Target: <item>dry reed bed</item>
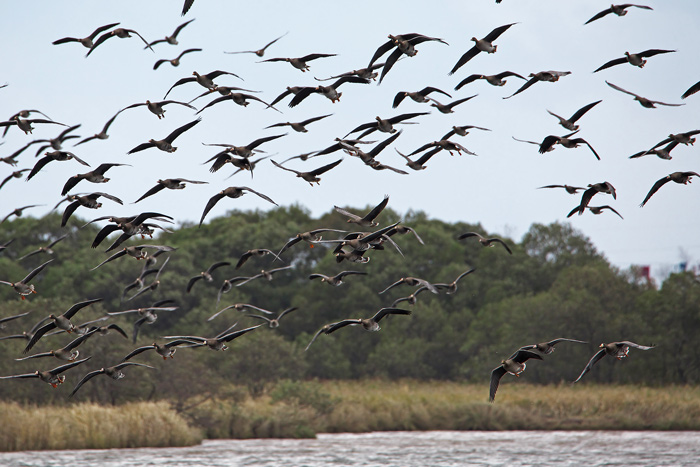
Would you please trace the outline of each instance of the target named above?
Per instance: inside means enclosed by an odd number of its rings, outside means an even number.
[[[203,438],[311,438],[317,433],[411,430],[700,430],[700,387],[686,386],[653,387],[561,384],[545,386],[503,383],[493,404],[487,402],[487,388],[483,385],[464,384],[447,382],[371,381],[282,382],[263,396],[251,399],[242,388],[233,388],[234,397],[205,400],[178,414],[168,402],[131,403],[116,407],[85,403],[62,406],[21,406],[15,403],[0,403],[0,451],[26,450],[184,446],[196,444]]]
[[[0,403],[0,450],[6,451],[72,449],[97,449],[147,447],[186,446],[200,443],[202,439],[201,431],[192,427],[166,403],[149,403],[143,402],[126,404],[121,406],[103,406],[91,403],[85,403],[63,406],[21,406],[16,403]]]

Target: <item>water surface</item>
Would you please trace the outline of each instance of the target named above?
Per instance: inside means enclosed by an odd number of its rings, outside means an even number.
[[[360,434],[320,434],[317,439],[297,440],[284,439],[222,440],[205,441],[202,445],[184,448],[154,448],[0,453],[0,465],[10,467],[96,467],[166,466],[171,467],[288,466],[303,467],[352,466],[394,466],[398,467],[469,466],[692,466],[700,466],[700,432],[530,431],[484,432],[433,431],[429,432],[379,432]]]

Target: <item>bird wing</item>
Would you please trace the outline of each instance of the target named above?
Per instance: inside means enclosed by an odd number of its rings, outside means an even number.
[[[147,143],[143,143],[135,147],[129,151],[128,150],[127,154],[131,154],[142,151],[149,148],[156,147],[155,143],[148,142]]]
[[[484,76],[480,74],[472,74],[457,84],[454,89],[458,90],[465,85],[482,78]]]
[[[200,220],[199,227],[202,224],[204,219],[208,213],[216,204],[219,201],[226,196],[222,193],[217,193],[216,195],[212,196],[206,205]]]
[[[579,376],[574,382],[575,383],[581,380],[584,375],[591,370],[594,364],[596,363],[606,355],[606,351],[604,348],[599,351],[590,359],[588,363]]]
[[[386,307],[379,310],[372,318],[375,322],[378,322],[387,315],[391,314],[410,315],[412,312],[409,310],[398,308],[390,307]]]
[[[618,86],[611,83],[606,80],[606,84],[607,84],[614,89],[619,91],[636,97],[639,98],[640,96],[634,93],[628,91]]]
[[[403,54],[403,52],[397,47],[395,51],[390,54],[386,60],[383,68],[380,75],[379,84],[382,82],[384,77]]]
[[[199,118],[182,126],[178,128],[165,138],[165,141],[171,143],[180,135],[186,131],[190,129],[196,125],[202,120]]]
[[[493,42],[496,39],[502,34],[509,28],[513,25],[518,23],[510,23],[512,24],[508,24],[495,28],[488,34],[482,39],[489,42]]]
[[[671,179],[667,176],[655,182],[655,183],[650,190],[643,201],[640,205],[640,207],[643,207],[653,195],[654,194],[664,185],[670,181]]]
[[[290,108],[296,106],[309,96],[312,93],[316,92],[316,88],[310,87],[303,87],[297,92],[288,105]],[[270,104],[274,105],[275,101]]]
[[[336,161],[318,168],[313,170],[307,173],[313,176],[317,176],[322,174],[330,170],[340,164],[343,160],[344,159],[340,159]]]
[[[368,213],[361,219],[367,221],[373,221],[384,209],[387,205],[389,200],[389,195],[385,195],[384,199]],[[338,211],[338,208],[335,209]]]
[[[505,375],[507,371],[500,365],[492,371],[491,376],[490,386],[489,393],[489,402],[493,402],[495,400],[495,396],[500,383],[501,378]]]
[[[96,299],[92,299],[77,303],[73,305],[65,312],[63,314],[64,318],[70,319],[80,310],[85,307],[93,303],[98,302],[103,300],[101,297]]]
[[[42,264],[33,270],[23,278],[21,282],[26,283],[30,281],[40,272],[51,262],[54,260],[52,259],[51,259]]]
[[[101,370],[96,370],[88,373],[83,377],[73,389],[69,395],[68,397],[70,398],[78,391],[81,386],[94,377],[100,374],[101,374],[105,373],[104,369],[99,369]]]
[[[589,148],[593,153],[597,159],[597,160],[601,160],[598,154],[597,153],[594,149],[588,142],[581,138],[577,138],[573,140],[571,142],[584,144],[589,147]]]
[[[229,342],[239,337],[248,332],[252,331],[261,326],[262,325],[257,325],[248,328],[236,331],[229,333],[217,338],[218,342]]]
[[[648,50],[641,52],[637,54],[636,55],[640,57],[645,57],[645,58],[654,56],[659,54],[663,54],[667,53],[676,52],[676,50],[654,49],[648,49]]]
[[[610,61],[604,64],[595,70],[594,69],[594,73],[611,67],[614,66],[622,64],[629,62],[628,61],[626,57],[621,57],[623,58],[618,58]]]
[[[589,104],[583,107],[578,110],[570,117],[569,121],[573,123],[577,121],[579,119],[587,112],[592,108],[601,102],[603,100],[599,100],[597,101]]]
[[[149,190],[147,192],[134,202],[134,204],[146,198],[159,192],[165,188],[165,185],[163,185],[159,183],[155,186]]]
[[[361,324],[361,319],[346,319],[326,326],[324,333],[329,334],[339,329],[349,325],[354,325]]]
[[[510,359],[518,363],[523,363],[530,359],[535,359],[544,360],[539,354],[526,350],[520,349],[514,353],[509,359]]]
[[[534,76],[530,79],[514,93],[511,95],[503,98],[503,99],[507,99],[512,97],[524,91],[533,85],[540,80],[538,76]]]
[[[451,75],[454,74],[457,70],[477,55],[481,51],[475,46],[471,48],[461,56],[450,72],[447,74]]]
[[[240,187],[242,188],[257,195],[263,199],[277,206],[279,205],[272,200],[272,199],[267,196],[248,187]]]
[[[45,324],[33,333],[23,352],[25,354],[38,342],[41,337],[49,331],[57,327],[55,323],[52,321]]]
[[[560,137],[553,135],[547,135],[549,136],[545,137],[539,147],[539,153],[542,154],[546,153],[552,146],[560,141]]]
[[[395,47],[395,45],[392,40],[389,40],[377,48],[377,49],[368,64],[368,68],[372,66],[374,62],[390,50]]]
[[[611,13],[612,13],[612,9],[608,8],[598,13],[591,18],[583,24],[588,24],[605,16]]]
[[[93,51],[95,49],[101,44],[111,37],[114,37],[114,33],[113,35],[112,32],[108,32],[103,34],[98,38],[94,42],[92,46],[86,54],[87,58]]]
[[[686,90],[682,95],[681,98],[684,99],[700,91],[700,81],[699,81]]]
[[[653,348],[656,346],[646,346],[640,345],[630,341],[621,341],[616,344],[621,344],[636,348],[642,350],[648,350]]]

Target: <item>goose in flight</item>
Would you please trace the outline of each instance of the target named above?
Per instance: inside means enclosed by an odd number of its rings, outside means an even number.
[[[656,108],[656,104],[660,105],[669,106],[676,106],[674,107],[685,105],[684,103],[678,104],[673,104],[656,101],[646,98],[624,89],[607,81],[604,82],[614,89],[627,94],[634,96],[634,100],[638,101],[643,107],[648,108]]]
[[[648,58],[660,54],[676,52],[676,50],[654,49],[649,49],[638,53],[633,53],[625,52],[623,57],[611,60],[607,62],[595,70],[594,73],[617,65],[628,63],[642,69],[647,62],[644,58]]]
[[[526,361],[530,359],[535,359],[544,360],[539,354],[526,350],[521,349],[517,351],[506,360],[502,360],[500,365],[492,370],[489,393],[489,402],[494,402],[496,393],[501,379],[507,372],[517,377],[526,369]]]
[[[255,50],[238,51],[232,52],[225,52],[223,53],[229,54],[233,54],[252,53],[258,56],[259,57],[263,57],[266,50],[269,47],[288,34],[288,32],[280,36],[266,44],[265,46],[259,49]]]
[[[453,74],[461,67],[481,52],[485,52],[489,54],[495,53],[497,50],[497,45],[492,44],[497,38],[516,23],[511,23],[495,28],[488,34],[481,39],[474,37],[471,40],[475,43],[474,46],[462,55],[449,73],[449,76]]]
[[[667,183],[671,181],[680,184],[686,185],[690,183],[693,176],[700,177],[700,173],[689,171],[687,172],[674,172],[656,181],[648,193],[643,201],[640,205],[642,208],[656,192],[663,186]]]
[[[174,31],[171,35],[167,36],[163,39],[159,39],[151,42],[144,48],[149,48],[156,44],[163,43],[167,43],[173,45],[178,45],[177,37],[181,30],[195,19],[192,19],[186,22],[179,25]]]
[[[592,22],[604,17],[609,14],[613,13],[618,16],[624,16],[628,13],[627,10],[628,8],[633,7],[649,10],[653,10],[651,7],[643,5],[633,4],[612,4],[610,8],[601,11],[584,23],[584,25]]]
[[[619,341],[621,342],[605,343],[600,343],[600,350],[590,359],[588,363],[574,383],[580,381],[585,374],[588,373],[597,362],[607,355],[614,357],[620,360],[628,356],[630,348],[636,348],[642,350],[649,350],[655,347],[653,346],[644,346],[628,341]]]
[[[53,45],[58,45],[66,43],[74,42],[78,42],[86,48],[90,49],[93,47],[94,41],[97,35],[108,29],[118,26],[121,23],[111,23],[97,28],[88,36],[83,38],[67,37],[62,38],[52,42]]]

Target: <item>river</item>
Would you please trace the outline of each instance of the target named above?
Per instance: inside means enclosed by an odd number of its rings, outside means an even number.
[[[361,434],[320,434],[317,439],[303,439],[206,440],[202,445],[183,448],[152,448],[97,450],[14,452],[0,454],[0,464],[4,467],[125,467],[140,466],[195,467],[287,466],[300,467],[354,466],[389,466],[404,467],[461,466],[651,466],[699,466],[700,462],[700,432],[530,431],[485,432],[475,431],[433,431],[429,432],[377,432]]]

